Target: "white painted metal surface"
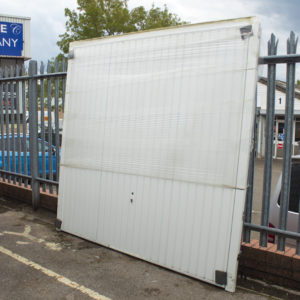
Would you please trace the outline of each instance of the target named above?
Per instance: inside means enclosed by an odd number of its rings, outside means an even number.
[[[0,21],[12,23],[19,23],[23,25],[23,48],[22,55],[21,57],[25,59],[29,59],[31,58],[31,54],[30,33],[30,24],[31,18],[29,17],[16,16],[6,15],[2,15],[1,13],[0,17]],[[0,57],[8,57],[4,55],[0,55]]]
[[[242,227],[242,217],[247,184],[248,163],[255,106],[255,94],[259,39],[259,24],[255,17],[201,24],[72,43],[74,58],[69,61],[58,209],[58,219],[62,220],[63,230],[101,244],[200,279],[215,284],[215,270],[227,272],[227,284],[222,285],[229,291],[235,291],[237,263]],[[241,28],[252,25],[251,33],[241,37]]]

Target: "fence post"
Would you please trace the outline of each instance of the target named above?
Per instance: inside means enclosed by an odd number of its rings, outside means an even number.
[[[38,115],[37,109],[38,111],[37,102],[37,78],[30,78],[29,81],[29,127],[30,149],[30,161],[31,177],[32,199],[32,205],[34,210],[38,209],[40,202],[40,190],[39,181],[37,180],[38,174],[38,162],[39,164],[38,157],[38,127],[37,129],[38,124],[37,120],[38,118],[37,113]],[[37,61],[29,61],[29,76],[33,76],[37,74]]]
[[[273,141],[273,128],[274,124],[275,104],[275,97],[276,75],[276,64],[269,64],[268,67],[267,97],[267,104],[266,127],[265,157],[264,168],[263,197],[261,225],[268,227],[269,219],[269,213],[271,190],[272,171]],[[278,39],[276,42],[276,38],[273,33],[269,42],[268,43],[268,55],[276,55],[277,51]],[[260,236],[260,246],[266,247],[267,245],[268,236],[266,232],[262,232]]]
[[[293,151],[293,133],[294,111],[295,84],[295,63],[287,63],[287,87],[286,94],[285,117],[285,127],[283,159],[282,183],[281,185],[280,208],[279,229],[286,230],[287,219],[289,204],[290,185],[291,173],[291,158]],[[287,54],[296,54],[297,42],[294,32],[291,32],[290,37],[287,42]],[[283,251],[285,250],[285,237],[279,237],[278,244],[278,250]]]

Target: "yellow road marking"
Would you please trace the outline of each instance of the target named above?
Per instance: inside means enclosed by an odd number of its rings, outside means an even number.
[[[18,236],[23,237],[35,242],[40,243],[44,243],[46,247],[52,250],[56,251],[60,251],[61,249],[61,248],[58,244],[50,242],[48,242],[43,239],[34,237],[34,236],[30,234],[31,230],[31,226],[27,225],[25,225],[25,227],[24,232],[20,233],[19,232],[3,231],[0,235],[4,235],[5,234]]]
[[[21,245],[28,245],[29,243],[30,242],[17,241],[16,244]]]
[[[20,262],[35,269],[40,271],[50,277],[54,278],[58,281],[74,289],[78,290],[84,294],[85,294],[94,299],[99,300],[111,300],[111,299],[99,294],[96,292],[67,278],[42,266],[19,255],[1,246],[0,247],[0,252],[11,257]]]

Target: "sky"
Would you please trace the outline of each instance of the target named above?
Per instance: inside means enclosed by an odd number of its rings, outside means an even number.
[[[141,5],[149,9],[153,2],[155,6],[163,7],[165,3],[171,12],[176,14],[183,20],[192,23],[198,23],[208,21],[250,16],[259,16],[262,26],[261,55],[266,55],[267,42],[272,32],[278,37],[279,41],[278,53],[282,54],[286,53],[286,41],[292,29],[298,37],[300,34],[300,20],[299,16],[300,6],[300,0],[209,0],[129,0],[128,5],[130,9]],[[56,44],[59,34],[64,34],[66,18],[64,15],[64,8],[76,9],[77,5],[77,0],[16,0],[12,1],[4,0],[0,0],[1,14],[31,17],[31,57],[36,60],[41,61],[46,61],[57,55],[60,51]],[[283,68],[279,68],[279,77],[284,77]],[[297,70],[297,78],[300,78],[300,70]],[[265,69],[261,69],[259,73],[265,73]]]

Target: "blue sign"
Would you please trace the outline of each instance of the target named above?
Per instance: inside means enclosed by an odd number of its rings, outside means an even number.
[[[22,56],[23,44],[23,24],[19,23],[14,23],[4,22],[0,21],[0,55],[11,56]]]

